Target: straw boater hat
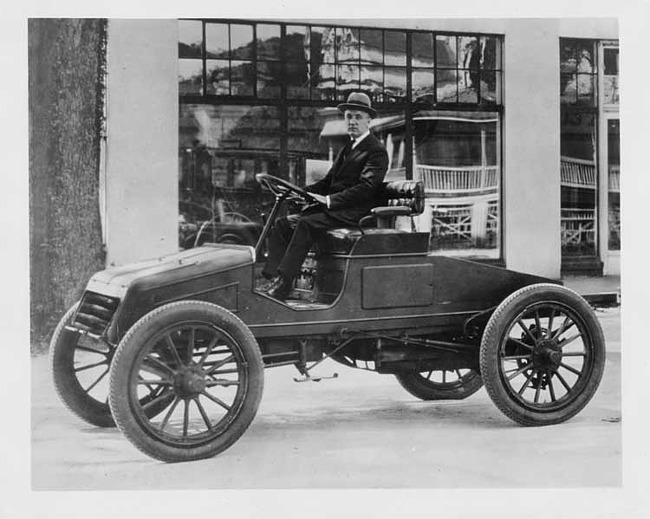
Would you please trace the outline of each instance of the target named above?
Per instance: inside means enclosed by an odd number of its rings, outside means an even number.
[[[373,119],[376,115],[376,111],[372,108],[370,98],[365,93],[359,92],[354,92],[349,95],[346,103],[339,104],[337,107],[339,111],[343,112],[346,110],[360,110],[368,113]]]

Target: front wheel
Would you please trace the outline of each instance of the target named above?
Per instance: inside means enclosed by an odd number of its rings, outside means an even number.
[[[231,446],[246,430],[255,416],[263,391],[263,363],[258,345],[250,330],[232,313],[214,304],[196,301],[183,301],[166,305],[152,311],[134,324],[118,346],[110,371],[110,406],[118,427],[135,446],[149,456],[167,462],[190,461],[214,456]],[[153,418],[148,409],[161,403],[165,408]],[[143,404],[142,395],[154,391],[158,397]]]
[[[523,425],[549,425],[564,422],[579,413],[592,398],[602,378],[605,361],[605,341],[599,322],[587,302],[575,292],[561,286],[549,284],[537,284],[519,289],[502,302],[493,313],[485,329],[480,349],[480,362],[481,374],[488,394],[495,404],[506,416]]]
[[[478,391],[482,386],[481,377],[477,371],[470,369],[457,369],[453,370],[431,370],[423,372],[417,372],[399,373],[395,375],[401,386],[412,395],[422,400],[461,400],[467,398]]]

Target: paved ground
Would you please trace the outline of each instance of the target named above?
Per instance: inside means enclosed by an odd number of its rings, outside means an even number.
[[[299,385],[292,380],[296,373],[293,367],[268,369],[264,397],[257,416],[248,432],[231,448],[214,459],[184,464],[168,465],[150,460],[130,445],[117,430],[92,428],[69,413],[59,402],[51,385],[46,356],[32,359],[32,487],[37,490],[186,489],[391,488],[553,488],[608,487],[621,485],[621,429],[620,314],[617,308],[598,311],[609,342],[604,380],[595,398],[583,412],[566,424],[543,428],[524,428],[513,424],[498,411],[483,390],[463,402],[429,403],[417,401],[403,390],[392,377],[348,369],[340,365],[323,363],[322,374],[339,371],[339,379]]]

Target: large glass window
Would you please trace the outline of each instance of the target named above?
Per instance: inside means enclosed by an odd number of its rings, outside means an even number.
[[[620,232],[620,120],[616,118],[607,121],[607,138],[608,152],[607,156],[608,176],[608,246],[609,250],[620,250],[621,241]]]
[[[304,185],[324,175],[347,138],[344,122],[335,106],[356,90],[368,93],[378,113],[370,128],[386,145],[390,163],[386,180],[413,178],[434,182],[427,189],[428,214],[424,228],[435,230],[432,248],[477,257],[499,258],[499,118],[501,99],[501,36],[439,33],[423,31],[297,23],[218,20],[183,20],[179,22],[180,160],[181,222],[201,225],[201,218],[215,218],[234,213],[261,224],[266,202],[255,184],[254,173],[264,171]],[[439,174],[423,173],[442,167],[457,170],[453,182],[462,183],[461,176],[479,176],[480,190],[453,193],[452,187],[443,193],[435,187]],[[456,225],[446,213],[453,198],[474,197],[471,230],[457,234],[451,231]],[[446,114],[464,114],[452,124]],[[203,213],[201,217],[191,214],[190,208]],[[185,246],[192,246],[191,240],[181,240]]]

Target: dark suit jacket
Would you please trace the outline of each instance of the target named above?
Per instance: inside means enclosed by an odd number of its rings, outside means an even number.
[[[343,154],[345,147],[340,151],[333,165],[324,178],[317,182],[305,187],[307,191],[322,195],[330,195],[330,208],[325,211],[332,216],[350,225],[354,225],[376,205],[388,165],[388,156],[384,146],[371,132],[354,150],[351,150],[344,159]]]

